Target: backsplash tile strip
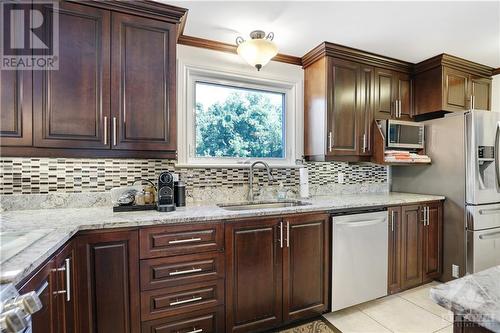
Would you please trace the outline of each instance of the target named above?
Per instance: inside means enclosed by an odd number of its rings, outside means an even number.
[[[156,178],[161,171],[169,171],[178,173],[180,177],[187,185],[187,191],[216,187],[230,189],[247,184],[248,178],[248,168],[176,168],[174,160],[136,159],[86,159],[64,158],[13,158],[1,157],[0,162],[0,195],[19,194],[44,194],[58,192],[68,193],[99,192],[107,191],[114,187],[129,185],[136,179],[145,178],[156,182]],[[387,167],[370,164],[350,164],[342,162],[312,162],[306,163],[309,173],[309,183],[314,186],[338,184],[337,173],[343,172],[345,185],[376,184],[387,183]],[[295,187],[299,185],[299,169],[291,168],[289,169],[273,169],[273,174],[276,179],[274,186],[281,182],[288,187]],[[259,169],[256,173],[256,179],[263,179],[266,184],[267,180],[264,170]]]

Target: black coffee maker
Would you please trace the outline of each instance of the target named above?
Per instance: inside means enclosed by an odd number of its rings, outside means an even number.
[[[176,207],[174,197],[174,181],[172,173],[168,172],[162,172],[159,176],[158,182],[157,203],[157,210],[161,212],[166,212],[175,211]]]

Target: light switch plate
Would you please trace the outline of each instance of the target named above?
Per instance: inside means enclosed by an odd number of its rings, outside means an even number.
[[[452,277],[457,278],[461,277],[458,275],[460,275],[459,271],[459,266],[454,264],[452,264]]]
[[[337,176],[338,180],[339,185],[340,184],[344,184],[345,182],[344,177],[344,173],[342,172],[338,172]]]

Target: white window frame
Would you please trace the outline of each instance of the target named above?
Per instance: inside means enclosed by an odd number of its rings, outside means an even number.
[[[297,119],[298,107],[302,101],[302,95],[298,94],[302,86],[302,82],[291,82],[264,75],[253,76],[246,73],[228,72],[195,65],[184,64],[179,60],[179,79],[178,125],[178,167],[237,167],[248,166],[256,160],[263,160],[273,167],[296,167],[296,160],[300,158],[297,148],[301,141],[297,138],[299,132]],[[285,158],[241,158],[219,157],[195,157],[195,82],[201,82],[283,93],[285,94]]]

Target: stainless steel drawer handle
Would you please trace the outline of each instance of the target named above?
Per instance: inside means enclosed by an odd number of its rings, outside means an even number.
[[[170,306],[174,306],[178,305],[183,304],[194,302],[202,300],[202,297],[194,297],[192,298],[183,300],[172,302],[171,301]]]
[[[192,239],[187,239],[175,240],[169,241],[168,244],[178,244],[194,242],[200,241],[203,239],[199,238],[190,238]]]
[[[203,329],[197,329],[195,328],[191,331],[185,333],[199,333],[203,332]],[[179,332],[180,331],[176,332],[179,333]]]
[[[66,258],[65,261],[65,271],[66,289],[67,293],[66,294],[66,300],[67,302],[71,301],[71,263],[70,258]]]
[[[169,276],[173,276],[186,274],[198,272],[202,271],[202,269],[200,268],[193,268],[188,270],[178,271],[171,272],[170,271]]]

